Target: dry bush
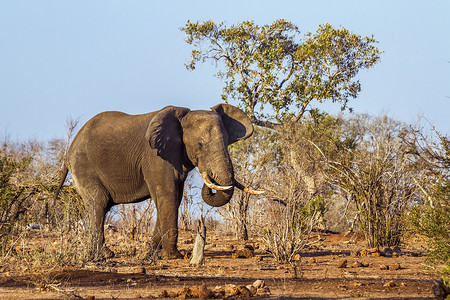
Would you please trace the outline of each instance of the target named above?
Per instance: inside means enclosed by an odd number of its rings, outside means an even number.
[[[426,238],[429,248],[428,253],[428,257],[432,264],[443,267],[436,268],[442,273],[443,281],[450,288],[450,174],[450,138],[441,134],[434,129],[429,133],[423,128],[418,127],[411,131],[405,139],[409,147],[411,152],[417,160],[416,167],[425,170],[425,175],[417,179],[417,183],[420,187],[423,197],[420,201],[416,201],[409,212],[407,219],[409,234],[418,235]]]
[[[404,224],[404,215],[409,205],[420,198],[414,178],[421,177],[421,171],[413,167],[410,156],[402,139],[407,129],[404,125],[386,117],[372,118],[362,115],[347,121],[344,128],[347,133],[356,142],[355,147],[349,148],[340,156],[334,159],[327,158],[329,181],[346,197],[355,204],[357,213],[355,221],[358,228],[365,236],[369,246],[397,246],[400,242]]]
[[[71,264],[84,259],[87,252],[86,245],[86,235],[83,222],[84,209],[80,197],[76,192],[70,182],[62,190],[57,201],[54,201],[54,192],[59,179],[62,162],[75,129],[77,122],[68,120],[68,134],[66,139],[55,139],[46,143],[33,141],[25,142],[11,142],[7,136],[3,138],[0,154],[2,183],[0,188],[2,221],[0,225],[2,232],[2,246],[0,250],[4,258],[11,255],[17,255],[33,264]],[[41,241],[39,245],[30,244],[29,248],[22,246],[28,244],[27,240],[32,240],[39,235]]]

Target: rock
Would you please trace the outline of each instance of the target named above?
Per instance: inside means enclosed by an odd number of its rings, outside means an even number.
[[[205,284],[204,284],[197,286],[193,286],[191,289],[191,294],[193,298],[197,298],[204,299],[212,298],[214,295],[214,293],[210,290],[207,288]]]
[[[434,295],[439,299],[444,299],[448,298],[448,295],[450,295],[450,288],[445,285],[442,279],[438,280],[435,280],[432,288],[433,290]]]
[[[355,281],[352,282],[352,285],[358,287],[363,286],[363,283],[355,280]]]
[[[396,253],[400,256],[402,252],[401,249],[397,246],[393,248],[393,253]]]
[[[253,256],[253,252],[247,248],[245,248],[241,250],[237,250],[232,254],[232,258],[236,259],[239,258],[252,258]]]
[[[143,267],[136,267],[133,269],[133,273],[136,274],[146,274],[146,269]]]
[[[394,287],[397,285],[393,282],[395,281],[390,281],[386,283],[382,286],[387,287]]]
[[[270,290],[267,286],[263,287],[257,290],[257,294],[255,295],[263,297],[268,297],[270,294]]]
[[[380,257],[381,255],[382,254],[378,251],[374,251],[376,252],[371,252],[371,256],[376,257]]]
[[[183,287],[178,293],[177,292],[175,297],[177,297],[182,299],[186,299],[193,298],[192,292],[190,288],[186,287]],[[169,293],[169,297],[173,297],[173,293]]]
[[[364,267],[364,265],[360,262],[356,261],[358,262],[353,263],[352,266],[354,268]]]
[[[250,298],[252,295],[249,289],[246,288],[248,287],[242,286],[238,286],[237,289],[238,293],[237,295],[241,296],[239,297]]]
[[[218,298],[223,297],[225,294],[225,288],[221,286],[216,286],[213,290],[214,293],[217,299]]]
[[[190,259],[191,257],[191,252],[190,252],[186,250],[181,250],[180,252],[183,256],[184,259]]]
[[[253,286],[257,289],[259,289],[265,287],[265,282],[262,280],[257,280],[251,285]]]
[[[225,287],[225,294],[229,295],[230,296],[236,296],[238,293],[237,286],[234,284],[226,284]]]
[[[226,248],[228,250],[232,251],[234,249],[234,245],[230,244],[231,245],[227,245]]]
[[[301,261],[301,255],[297,253],[297,254],[294,255],[293,258],[294,261]]]
[[[313,257],[309,258],[308,262],[309,261],[311,263],[316,263],[316,258]]]
[[[362,249],[360,252],[360,256],[367,256],[368,255],[368,251],[366,249]]]
[[[380,265],[379,269],[382,270],[389,270],[389,266],[387,265],[381,264],[383,265]]]
[[[254,258],[255,262],[259,262],[263,261],[263,257],[261,256],[255,256]]]
[[[401,269],[401,268],[400,264],[396,263],[398,264],[394,264],[389,266],[389,270],[397,270]]]
[[[339,263],[338,261],[337,268],[346,268],[347,266],[347,261],[345,258],[343,261],[342,259]]]
[[[167,290],[163,290],[159,295],[158,297],[161,298],[169,298],[169,294]]]
[[[246,287],[250,292],[251,296],[255,296],[257,292],[257,288],[252,285],[247,285]]]
[[[393,255],[393,251],[394,252],[391,248],[388,247],[384,249],[382,253],[383,255],[384,256],[385,256],[389,257]]]
[[[253,245],[249,244],[247,244],[243,247],[246,249],[248,249],[253,252],[254,252],[254,248],[255,249]]]

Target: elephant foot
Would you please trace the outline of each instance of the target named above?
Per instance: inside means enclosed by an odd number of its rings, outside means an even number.
[[[164,249],[160,252],[160,256],[164,259],[183,259],[184,257],[177,249],[165,250]]]

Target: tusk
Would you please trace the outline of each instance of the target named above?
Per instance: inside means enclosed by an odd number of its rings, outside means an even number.
[[[209,178],[209,177],[206,172],[203,172],[202,174],[202,178],[206,186],[211,189],[218,190],[228,190],[232,188],[234,186],[223,186],[217,185],[211,182]]]
[[[259,195],[265,193],[265,191],[257,190],[253,190],[246,187],[242,184],[235,180],[235,186],[239,189],[245,192],[250,194]]]

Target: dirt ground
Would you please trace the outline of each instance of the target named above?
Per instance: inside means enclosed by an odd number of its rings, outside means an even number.
[[[240,298],[266,299],[434,299],[433,286],[435,281],[439,276],[425,267],[425,257],[421,255],[421,249],[417,245],[403,246],[399,249],[364,254],[366,248],[363,241],[350,234],[322,234],[312,239],[325,239],[315,244],[315,248],[301,253],[296,257],[297,262],[287,265],[279,265],[264,248],[264,243],[259,240],[252,240],[246,243],[254,249],[252,258],[233,258],[232,253],[237,249],[244,249],[245,244],[237,242],[230,236],[210,234],[207,238],[207,244],[205,254],[205,265],[198,267],[189,266],[189,259],[167,260],[160,260],[155,264],[145,261],[139,261],[132,257],[116,257],[105,262],[88,264],[77,267],[50,267],[32,271],[24,270],[19,261],[0,262],[0,299],[95,299],[110,299],[163,298],[188,297],[193,295],[190,291],[196,288],[205,289],[215,293],[196,297]],[[179,250],[192,251],[192,233],[180,233]],[[265,283],[265,288],[253,289],[249,286],[261,279]],[[240,286],[248,286],[249,293],[239,292]]]

